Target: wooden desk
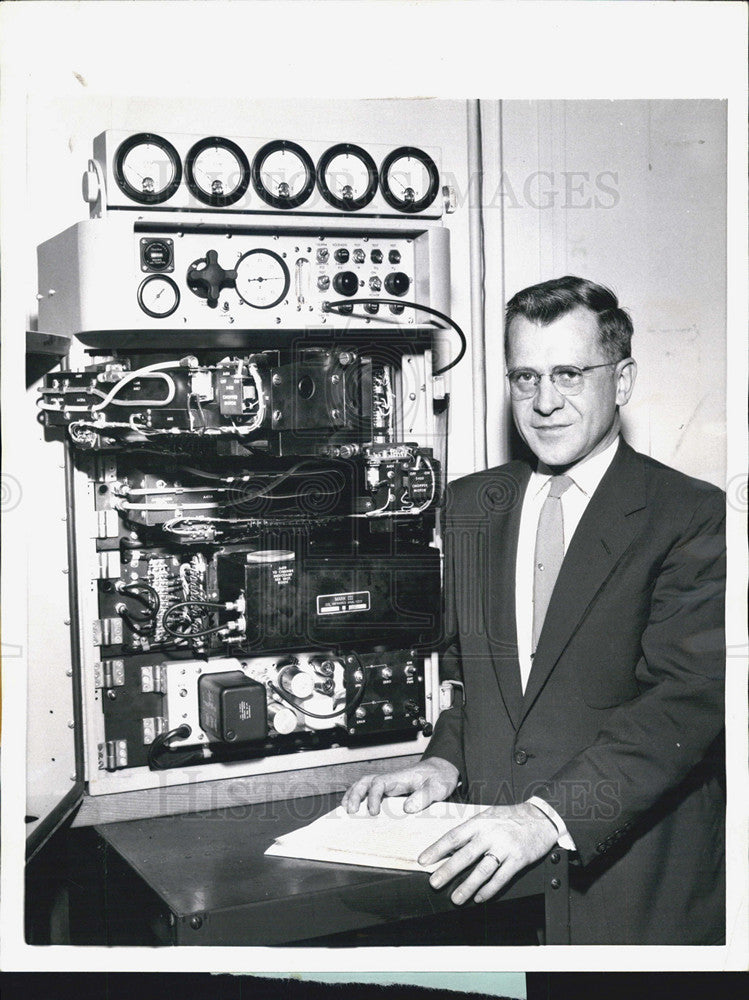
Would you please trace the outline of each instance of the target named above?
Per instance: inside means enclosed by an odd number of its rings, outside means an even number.
[[[405,872],[264,856],[264,852],[277,836],[305,825],[336,806],[341,799],[340,793],[182,815],[101,825],[96,829],[106,852],[105,870],[111,870],[117,857],[147,885],[162,906],[161,942],[182,945],[253,945],[314,944],[316,939],[417,918],[453,913],[459,909],[450,902],[450,885],[437,892],[429,886],[427,873]],[[569,943],[567,853],[557,849],[512,884],[501,898],[508,900],[545,895],[546,934],[548,944]],[[392,926],[392,944],[399,943],[397,926]],[[118,906],[118,899],[109,891],[109,906]],[[466,904],[461,910],[478,909],[477,904]]]

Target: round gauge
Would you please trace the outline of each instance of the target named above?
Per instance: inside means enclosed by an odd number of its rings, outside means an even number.
[[[114,164],[117,184],[126,196],[142,204],[159,204],[169,199],[179,187],[182,171],[179,155],[171,143],[159,136],[146,133],[139,133],[128,138],[118,147]]]
[[[389,205],[402,212],[413,213],[422,211],[433,202],[438,192],[439,180],[437,168],[433,160],[423,151],[414,147],[400,147],[390,153],[382,163],[380,181],[382,194]]]
[[[272,251],[263,249],[253,249],[242,255],[237,263],[235,285],[240,298],[249,305],[259,309],[267,309],[276,306],[287,295],[290,284],[290,273],[286,264],[280,256]]]
[[[322,195],[329,204],[345,211],[353,211],[361,209],[370,203],[376,193],[378,178],[375,162],[365,150],[355,145],[343,143],[332,147],[325,152],[318,163],[317,172],[318,187]]]
[[[315,180],[314,165],[308,153],[300,146],[288,140],[275,140],[263,146],[257,153],[253,163],[252,174],[253,186],[260,197],[268,204],[276,208],[287,209],[295,208],[304,203],[313,191]]]
[[[250,177],[250,167],[246,156],[240,147],[230,140],[220,137],[206,137],[192,146],[185,160],[185,176],[190,191],[201,201],[212,206],[221,207],[233,204],[243,196],[248,188]]]
[[[148,315],[155,318],[165,318],[174,313],[180,303],[180,294],[176,283],[169,277],[162,275],[151,275],[143,280],[138,290],[137,296],[140,307]]]

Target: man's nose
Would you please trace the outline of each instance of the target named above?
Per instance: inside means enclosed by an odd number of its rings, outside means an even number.
[[[558,390],[552,381],[550,375],[542,375],[540,379],[534,399],[534,409],[541,414],[548,415],[564,406],[565,398]]]

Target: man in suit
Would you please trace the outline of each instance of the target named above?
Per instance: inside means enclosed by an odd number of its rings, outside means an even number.
[[[637,367],[630,355],[631,321],[610,290],[580,278],[564,277],[523,290],[508,303],[505,346],[512,412],[519,435],[537,458],[536,468],[520,460],[455,481],[448,489],[445,516],[445,617],[447,640],[440,666],[464,696],[440,716],[421,762],[388,774],[364,776],[348,790],[343,802],[351,812],[366,798],[370,812],[378,813],[383,795],[407,795],[407,811],[417,811],[458,791],[488,809],[454,829],[420,856],[421,864],[446,859],[430,878],[436,889],[465,874],[451,895],[455,904],[494,897],[512,877],[559,844],[571,853],[571,938],[573,943],[710,944],[724,940],[724,783],[723,779],[724,581],[724,493],[633,451],[620,437],[620,410],[632,395]]]

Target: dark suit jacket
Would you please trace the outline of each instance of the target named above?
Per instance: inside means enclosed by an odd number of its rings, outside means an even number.
[[[520,461],[463,478],[450,486],[446,503],[445,544],[446,645],[442,662],[443,675],[464,681],[466,701],[441,714],[425,756],[439,756],[456,764],[470,800],[487,804],[516,803],[536,794],[548,801],[565,821],[576,845],[571,912],[572,942],[654,944],[721,943],[725,932],[724,897],[724,533],[725,498],[723,492],[637,453],[623,442],[588,506],[568,548],[548,610],[525,695],[521,692],[515,620],[515,563],[521,506],[531,469]]]

